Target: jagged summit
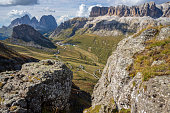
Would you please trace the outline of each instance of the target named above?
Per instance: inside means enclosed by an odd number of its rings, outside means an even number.
[[[52,31],[56,29],[57,27],[57,23],[55,19],[52,15],[45,15],[43,16],[42,16],[39,23],[39,27],[37,28],[44,29],[46,30],[44,32]]]
[[[31,20],[30,17],[27,15],[24,16],[20,18],[18,18],[12,21],[10,25],[8,27],[12,28],[18,25],[25,24],[29,25],[33,27],[39,31],[43,33],[51,32],[52,31],[56,29],[57,25],[57,23],[55,19],[52,15],[46,15],[42,16],[39,22],[38,21],[36,18],[37,17],[33,17]]]
[[[170,17],[170,9],[165,9],[165,5],[167,7],[167,4],[169,8],[169,2],[165,3],[164,4],[164,5],[156,5],[155,2],[148,2],[150,3],[145,3],[142,5],[137,6],[133,6],[129,7],[131,6],[122,5],[107,7],[97,7],[97,6],[92,8],[92,10],[90,14],[90,17],[94,17],[108,15],[112,16],[112,15],[121,17],[125,16],[123,17],[129,17],[127,16],[134,17],[138,17],[149,16],[153,18],[166,17]]]

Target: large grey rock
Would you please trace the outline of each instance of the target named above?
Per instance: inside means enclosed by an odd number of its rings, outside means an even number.
[[[109,58],[103,72],[102,76],[96,85],[93,92],[92,99],[92,107],[95,107],[97,105],[105,106],[105,108],[109,107],[110,105],[110,100],[114,100],[115,104],[115,105],[119,110],[123,108],[126,109],[131,109],[131,113],[141,113],[145,112],[150,113],[156,112],[157,113],[166,113],[170,112],[170,106],[169,102],[170,94],[169,90],[170,92],[169,84],[170,86],[170,80],[169,75],[159,76],[149,79],[149,81],[143,82],[141,78],[142,78],[142,74],[138,73],[134,78],[131,78],[127,69],[129,65],[131,65],[134,61],[133,56],[137,53],[138,53],[142,52],[145,48],[145,42],[152,39],[156,36],[158,32],[158,30],[154,29],[150,29],[145,31],[138,36],[134,38],[135,37],[131,36],[121,41],[118,45],[117,49]],[[102,109],[100,109],[100,113],[110,113]],[[162,31],[170,29],[168,28],[170,27],[166,27],[161,30]],[[157,39],[162,39],[161,37],[157,37]],[[110,109],[114,109],[111,106]],[[167,34],[169,31],[165,33]],[[161,35],[161,33],[157,36]]]
[[[49,107],[52,109],[57,109],[57,111],[61,110],[66,109],[70,106],[68,104],[70,93],[71,93],[72,79],[73,76],[71,71],[62,63],[57,61],[49,60],[45,60],[37,63],[28,63],[23,65],[21,70],[17,72],[6,72],[0,73],[0,97],[1,95],[0,112],[3,113],[41,113],[44,106],[46,108]]]

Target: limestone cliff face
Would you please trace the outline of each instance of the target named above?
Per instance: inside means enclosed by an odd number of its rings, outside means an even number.
[[[160,76],[152,76],[149,80],[145,81],[142,80],[143,76],[144,76],[142,72],[139,71],[134,77],[130,76],[130,72],[129,72],[128,68],[130,65],[134,65],[134,56],[138,53],[140,53],[146,49],[147,42],[150,40],[166,40],[170,35],[170,27],[164,27],[159,30],[157,29],[152,28],[145,31],[140,34],[136,34],[127,38],[123,40],[119,43],[116,51],[110,56],[108,60],[105,68],[103,72],[102,76],[96,85],[93,92],[92,99],[92,108],[97,108],[94,106],[101,106],[98,108],[100,113],[107,113],[114,112],[117,108],[118,110],[125,109],[130,109],[132,113],[143,112],[150,112],[148,113],[157,112],[165,113],[169,112],[170,105],[169,102],[170,94],[169,96],[170,87],[169,89],[170,81],[169,74],[167,73],[163,74]],[[151,51],[155,49],[162,47],[158,45],[157,46],[153,45]],[[158,65],[162,64],[157,61],[155,61],[150,63],[155,66],[155,62],[157,62],[157,66]],[[165,52],[163,55],[166,56]],[[151,66],[150,70],[153,67]]]
[[[108,13],[108,9],[110,8],[106,7],[99,7],[95,6],[97,7],[93,7],[91,12],[90,13],[90,17],[104,16],[105,15]]]
[[[0,73],[1,77],[0,78],[0,95],[1,99],[0,104],[0,112],[3,113],[40,113],[45,109],[56,110],[54,111],[58,113],[62,110],[67,111],[69,107],[69,97],[71,93],[72,81],[73,74],[72,73],[64,64],[58,61],[48,60],[44,60],[37,63],[28,63],[23,65],[21,70],[20,71],[16,71],[6,72]]]
[[[166,12],[169,12],[169,9],[165,10],[163,10],[163,7],[157,7],[155,3],[153,2],[149,2],[151,3],[146,3],[142,5],[138,6],[134,6],[130,7],[129,6],[121,5],[114,7],[110,6],[112,7],[96,7],[92,8],[92,10],[90,14],[90,17],[96,17],[105,15],[109,15],[112,16],[112,15],[121,17],[125,16],[123,17],[138,17],[149,16],[153,18],[158,18],[162,16],[165,17],[169,17],[169,13]],[[169,8],[169,2],[167,2],[168,6]]]

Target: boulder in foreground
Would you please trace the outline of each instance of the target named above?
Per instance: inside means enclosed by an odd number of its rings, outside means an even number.
[[[50,60],[45,60],[35,63],[28,63],[23,65],[21,70],[17,72],[18,71],[13,71],[0,73],[0,105],[0,112],[5,113],[9,113],[7,112],[14,113],[41,113],[44,107],[45,108],[55,109],[55,111],[65,110],[69,107],[68,103],[72,85],[72,77],[73,75],[71,71],[62,63],[58,61]]]

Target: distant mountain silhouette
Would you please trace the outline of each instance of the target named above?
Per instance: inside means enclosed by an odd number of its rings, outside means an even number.
[[[2,26],[4,27],[0,28],[0,40],[6,39],[7,38],[11,36],[12,35],[12,31],[13,27],[23,24],[29,25],[31,26],[42,34],[49,33],[53,31],[57,28],[57,23],[55,19],[52,15],[45,15],[41,17],[40,21],[37,20],[36,17],[32,17],[34,18],[30,19],[31,18],[27,15],[24,16],[20,18],[18,18],[12,21],[10,25],[6,27],[7,26]]]
[[[41,33],[45,33],[50,32],[56,29],[57,25],[57,23],[55,19],[52,15],[46,15],[42,16],[39,22],[38,21],[36,18],[37,17],[33,17],[31,20],[30,17],[27,15],[24,16],[20,18],[18,18],[12,21],[10,25],[7,27],[13,28],[13,27],[18,25],[25,24],[29,25],[33,27],[37,30],[41,32]]]

